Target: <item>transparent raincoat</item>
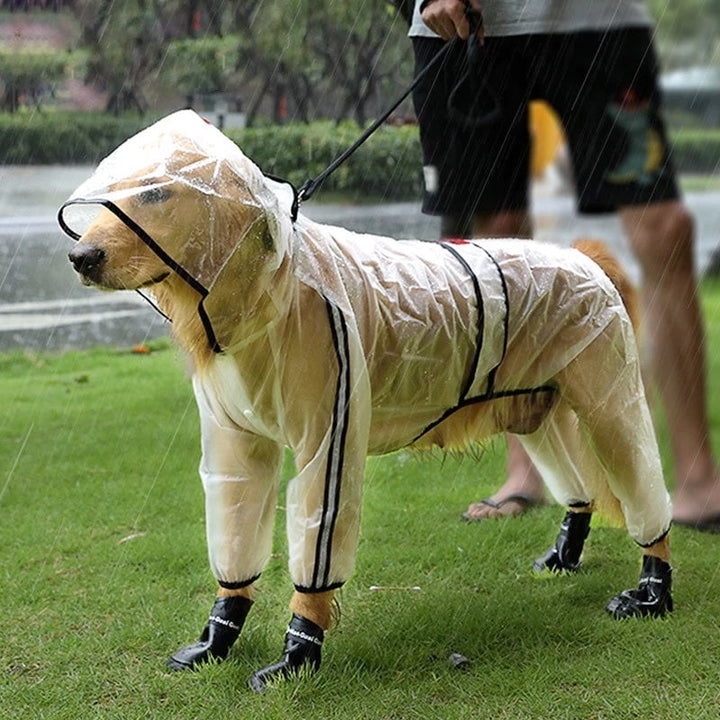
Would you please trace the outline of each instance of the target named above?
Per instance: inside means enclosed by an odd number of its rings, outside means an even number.
[[[352,572],[359,533],[362,479],[366,454],[439,443],[449,448],[502,429],[494,421],[496,404],[545,393],[553,401],[549,416],[539,428],[519,436],[559,502],[571,505],[595,501],[595,488],[608,486],[618,500],[630,534],[638,543],[649,544],[669,530],[670,506],[642,384],[634,334],[618,293],[600,269],[582,254],[537,243],[508,240],[435,244],[362,235],[295,216],[293,189],[264,175],[229,139],[190,110],[163,119],[117,148],[60,209],[60,224],[75,239],[114,237],[104,245],[110,264],[119,238],[138,238],[196,293],[195,311],[212,360],[198,364],[193,380],[202,427],[201,475],[206,495],[207,538],[212,569],[221,585],[238,588],[255,580],[269,559],[283,448],[292,448],[298,475],[288,484],[286,507],[291,576],[298,590],[319,591],[341,585]],[[110,211],[98,232],[97,208]],[[449,424],[467,417],[464,430]]]

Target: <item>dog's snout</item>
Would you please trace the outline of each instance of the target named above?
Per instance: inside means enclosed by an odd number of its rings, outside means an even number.
[[[100,270],[105,259],[105,250],[92,245],[79,243],[69,252],[68,257],[74,268],[80,274],[92,279],[96,279],[99,276]]]

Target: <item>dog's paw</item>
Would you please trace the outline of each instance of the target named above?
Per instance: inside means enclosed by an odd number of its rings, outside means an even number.
[[[590,528],[591,514],[568,511],[561,524],[560,531],[553,546],[542,557],[535,560],[533,564],[533,571],[540,573],[547,571],[555,573],[567,572],[572,573],[577,572],[581,565],[580,557]]]
[[[574,573],[578,571],[581,565],[581,560],[571,563],[563,559],[555,546],[553,546],[544,555],[533,562],[533,570],[537,573],[551,572],[557,574],[564,572],[570,573]]]
[[[199,639],[194,642],[179,649],[168,661],[168,667],[173,670],[191,670],[211,661],[220,661],[226,658],[232,645],[238,637],[253,601],[243,597],[223,597],[216,598],[207,623]]]
[[[249,678],[248,685],[255,693],[263,693],[272,682],[300,674],[303,670],[315,672],[319,667],[321,660],[321,650],[324,634],[322,628],[310,621],[297,615],[293,615],[286,633],[283,654],[279,661],[267,667],[257,671]]]
[[[198,640],[179,649],[168,659],[167,664],[169,669],[178,671],[185,670],[195,670],[201,665],[206,664],[212,661],[219,661],[224,659],[226,655],[215,655],[211,650],[210,644],[206,641]]]
[[[626,590],[611,599],[606,609],[615,619],[622,619],[634,617],[662,617],[668,612],[673,611],[673,601],[670,593],[665,593],[661,596],[655,596],[648,593],[643,588]]]
[[[673,603],[671,591],[671,566],[659,558],[652,556],[645,556],[638,588],[626,590],[611,599],[606,609],[615,619],[622,619],[632,617],[662,617],[673,610]]]

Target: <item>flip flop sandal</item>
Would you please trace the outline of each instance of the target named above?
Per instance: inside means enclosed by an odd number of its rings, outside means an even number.
[[[521,512],[511,515],[506,516],[511,517],[515,515],[520,515],[532,507],[541,505],[543,502],[524,494],[512,494],[500,500],[496,501],[489,497],[482,499],[479,504],[485,505],[495,510],[499,510],[508,503],[513,502],[522,506]],[[478,518],[471,516],[467,511],[461,515],[462,520],[469,522],[480,522],[487,519],[497,519],[484,517]]]

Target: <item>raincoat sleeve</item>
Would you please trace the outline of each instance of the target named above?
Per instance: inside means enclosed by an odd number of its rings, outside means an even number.
[[[301,441],[294,447],[299,474],[287,486],[287,531],[289,547],[289,568],[295,588],[302,592],[319,592],[338,587],[344,583],[353,572],[360,525],[363,475],[367,451],[371,413],[371,396],[367,368],[358,334],[354,325],[337,306],[327,301],[326,306],[332,337],[334,359],[329,363],[315,363],[315,369],[306,372],[320,371],[329,378],[327,385],[327,401],[319,403],[314,412],[306,413],[306,423]]]
[[[220,585],[227,588],[238,588],[250,584],[261,574],[271,554],[273,530],[282,447],[273,441],[238,427],[222,414],[207,387],[194,377],[194,388],[201,420],[202,456],[200,470],[206,501],[206,531],[211,569]]]

